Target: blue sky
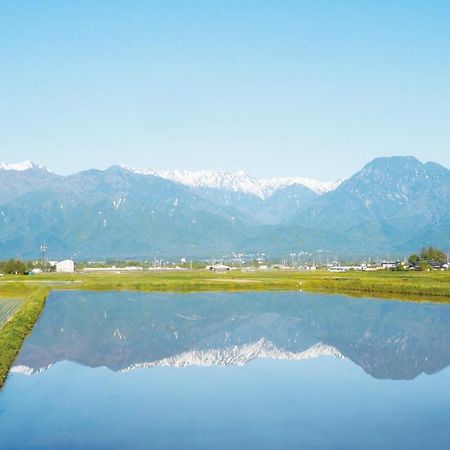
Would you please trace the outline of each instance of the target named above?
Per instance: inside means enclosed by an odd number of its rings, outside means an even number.
[[[325,180],[349,175],[374,157],[386,155],[413,155],[423,160],[434,160],[450,168],[450,1],[261,1],[189,1],[129,1],[1,0],[0,5],[0,161],[9,162],[30,159],[46,164],[57,173],[69,173],[92,167],[101,168],[116,164],[163,169],[169,168],[243,170],[260,177],[288,175],[310,176]]]

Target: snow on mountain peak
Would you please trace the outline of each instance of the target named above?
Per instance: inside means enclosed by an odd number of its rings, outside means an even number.
[[[217,366],[242,366],[256,359],[293,360],[299,361],[321,357],[332,357],[340,359],[346,358],[338,349],[332,346],[319,342],[302,351],[294,352],[275,346],[272,342],[263,337],[257,341],[246,343],[242,345],[236,345],[225,348],[214,348],[206,350],[194,349],[172,356],[157,360],[135,363],[120,369],[120,372],[127,372],[138,369],[158,367],[184,367],[193,365],[206,367]],[[29,376],[41,373],[49,369],[54,364],[49,365],[37,368],[30,367],[25,365],[17,365],[12,367],[10,372]]]
[[[344,180],[340,178],[340,179],[330,182],[321,182],[315,179],[310,178],[296,177],[286,177],[284,178],[276,178],[264,180],[261,180],[261,182],[264,186],[265,195],[268,197],[269,196],[279,189],[294,185],[301,185],[306,187],[320,195],[335,190]]]
[[[306,350],[299,352],[292,352],[277,347],[270,341],[262,337],[260,340],[242,345],[237,345],[223,349],[193,350],[160,360],[140,363],[136,363],[121,370],[122,372],[126,372],[137,369],[163,366],[174,367],[184,367],[193,365],[200,366],[242,366],[256,359],[295,360],[303,360],[326,356],[342,359],[344,356],[334,347],[319,342]]]
[[[181,169],[175,170],[157,171],[149,169],[138,169],[127,167],[123,167],[127,170],[133,173],[144,175],[151,175],[170,180],[190,187],[197,188],[222,189],[233,192],[241,192],[254,195],[264,199],[269,197],[276,191],[285,187],[295,185],[301,185],[306,187],[320,195],[335,189],[343,182],[342,178],[333,182],[321,182],[314,179],[297,177],[264,179],[258,179],[254,178],[243,171],[210,171],[206,170],[198,171],[189,171]]]
[[[33,169],[37,169],[48,170],[46,166],[35,163],[31,161],[28,160],[23,162],[17,163],[0,163],[0,170],[13,171],[17,171],[21,172]]]

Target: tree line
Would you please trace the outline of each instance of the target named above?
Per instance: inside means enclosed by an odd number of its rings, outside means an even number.
[[[448,258],[447,254],[443,251],[434,247],[431,246],[422,248],[419,254],[415,254],[410,255],[408,259],[408,263],[412,266],[416,267],[420,270],[428,270],[432,269],[434,265],[442,265],[447,263]]]

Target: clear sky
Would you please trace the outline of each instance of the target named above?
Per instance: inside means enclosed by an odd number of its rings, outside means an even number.
[[[413,155],[422,160],[434,160],[450,168],[450,1],[281,0],[129,1],[121,0],[0,0],[0,162],[13,162],[31,158],[62,174],[88,168],[124,164],[137,167],[230,170],[242,169],[258,177],[307,175],[325,180],[349,175],[374,157],[386,155]]]

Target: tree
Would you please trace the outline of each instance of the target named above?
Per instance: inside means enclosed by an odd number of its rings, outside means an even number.
[[[408,261],[409,264],[412,265],[416,263],[420,260],[420,256],[416,254],[413,254],[409,256]]]
[[[447,262],[447,255],[441,250],[430,246],[427,248],[423,248],[420,255],[421,259],[427,261],[435,261],[440,263],[444,263]]]
[[[3,268],[3,272],[6,274],[25,274],[26,270],[26,264],[19,260],[10,259],[4,264]]]
[[[429,271],[433,268],[428,264],[428,262],[421,260],[418,265],[418,269],[421,271]]]
[[[422,248],[419,255],[415,254],[410,255],[408,259],[409,264],[416,266],[421,270],[429,270],[431,263],[436,263],[443,264],[447,262],[447,255],[441,250],[431,246]],[[427,266],[423,265],[423,269],[421,269],[420,265],[423,261]]]

